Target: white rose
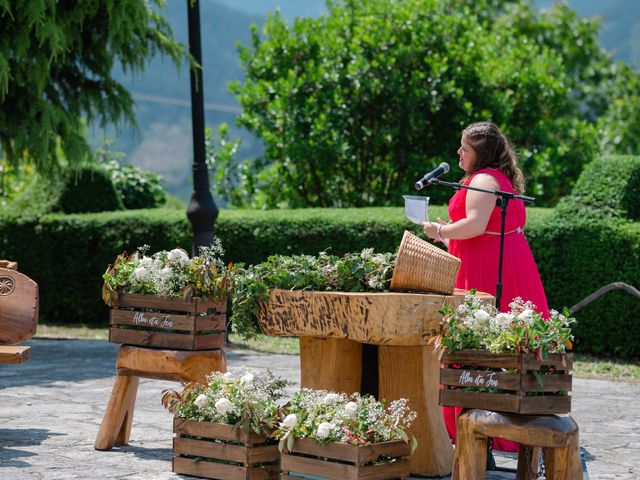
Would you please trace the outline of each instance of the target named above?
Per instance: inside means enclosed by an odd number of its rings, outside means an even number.
[[[145,267],[141,266],[136,268],[135,268],[133,272],[133,277],[136,281],[141,282],[145,281],[147,279],[148,275],[148,271]]]
[[[183,250],[179,249],[173,249],[168,253],[167,258],[171,263],[175,263],[181,265],[185,265],[189,262],[189,258],[187,254]]]
[[[317,426],[316,436],[323,439],[328,437],[331,432],[331,424],[327,422],[324,422]]]
[[[227,383],[234,381],[234,377],[233,373],[229,372],[223,373],[222,380]]]
[[[288,414],[285,418],[282,423],[282,426],[287,428],[290,429],[294,428],[297,423],[297,416],[294,414]]]
[[[533,310],[529,309],[525,309],[525,310],[521,312],[518,316],[518,318],[526,322],[526,323],[530,323],[533,319]]]
[[[221,398],[215,402],[215,407],[218,412],[223,415],[227,414],[227,413],[233,409],[233,405],[228,399],[224,398]]]
[[[249,385],[253,383],[254,379],[254,375],[250,373],[247,373],[241,377],[240,382],[241,385]]]
[[[334,404],[340,400],[340,398],[339,394],[335,393],[328,393],[324,398],[324,403],[330,404]]]
[[[194,402],[196,406],[200,409],[202,409],[207,405],[208,401],[208,400],[205,394],[200,394],[195,400]]]
[[[501,312],[496,315],[495,320],[496,324],[501,327],[505,327],[511,324],[513,320],[514,316],[508,313]]]
[[[153,259],[149,257],[144,257],[139,261],[140,266],[144,267],[148,269],[152,267],[153,265]]]
[[[353,417],[357,411],[358,407],[357,403],[353,402],[348,402],[345,406],[344,408],[346,413],[351,417]]]
[[[475,312],[474,317],[478,322],[485,322],[489,320],[490,316],[485,310],[481,309],[480,309]]]
[[[161,270],[160,270],[159,274],[161,278],[161,279],[166,280],[172,275],[172,271],[171,268],[167,267],[166,267]]]

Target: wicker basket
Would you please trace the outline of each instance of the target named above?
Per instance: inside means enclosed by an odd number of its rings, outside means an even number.
[[[455,281],[460,265],[460,260],[441,249],[432,245],[409,232],[405,231],[397,256],[393,276],[391,281],[390,290],[397,291],[432,292],[452,295],[454,289]]]

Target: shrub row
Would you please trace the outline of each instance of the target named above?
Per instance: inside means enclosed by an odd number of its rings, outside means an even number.
[[[36,220],[18,220],[0,216],[0,257],[19,261],[19,269],[39,283],[41,291],[41,318],[50,323],[79,323],[106,326],[107,312],[101,301],[101,275],[119,253],[147,244],[155,251],[180,246],[189,250],[191,239],[190,226],[182,210],[154,209],[90,214],[48,215]],[[368,209],[315,209],[276,211],[222,211],[215,230],[226,249],[226,261],[256,263],[275,253],[287,254],[314,253],[325,250],[338,255],[371,247],[379,251],[392,251],[398,248],[404,228],[419,234],[421,229],[409,223],[400,208],[372,208]],[[633,224],[610,221],[569,223],[553,217],[553,210],[530,208],[527,234],[539,266],[552,307],[572,306],[599,287],[614,281],[624,281],[633,285],[640,285],[640,226]],[[581,310],[578,315],[578,350],[629,356],[639,354],[640,340],[634,313],[637,300],[624,293],[612,293]],[[431,218],[446,217],[445,207],[432,207]]]

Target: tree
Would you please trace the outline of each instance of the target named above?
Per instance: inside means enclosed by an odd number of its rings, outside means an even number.
[[[97,120],[100,124],[129,122],[135,124],[133,101],[130,94],[110,74],[117,60],[126,72],[140,72],[151,55],[158,53],[167,55],[178,65],[186,50],[172,39],[170,26],[154,7],[162,7],[165,0],[108,0],[89,2],[74,0],[25,0],[18,2],[0,1],[0,136],[0,144],[8,160],[15,164],[31,159],[39,171],[52,171],[58,166],[57,147],[61,148],[69,163],[79,163],[89,151],[83,128],[85,123]]]
[[[551,205],[569,191],[582,168],[599,151],[596,124],[609,102],[611,90],[597,89],[606,79],[611,60],[597,43],[598,22],[580,18],[564,5],[556,5],[547,13],[537,13],[529,2],[500,0],[405,0],[393,3],[385,0],[329,1],[329,14],[316,19],[297,18],[291,27],[278,13],[269,16],[261,32],[254,26],[251,45],[241,47],[240,56],[247,78],[231,85],[244,109],[237,121],[260,137],[266,146],[264,157],[238,165],[223,164],[218,167],[236,175],[235,200],[239,190],[247,192],[238,204],[270,207],[395,205],[401,203],[401,195],[410,191],[415,180],[442,160],[453,164],[462,128],[473,121],[490,119],[501,125],[518,148],[530,191],[544,205]],[[444,201],[452,192],[432,189],[432,201]]]

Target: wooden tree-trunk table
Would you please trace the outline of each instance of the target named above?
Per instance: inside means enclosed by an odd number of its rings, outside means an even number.
[[[407,397],[410,407],[419,414],[411,429],[418,442],[417,449],[410,458],[411,473],[429,476],[443,476],[451,473],[454,452],[448,436],[438,401],[439,381],[439,363],[430,341],[439,333],[441,316],[438,312],[445,304],[455,308],[464,301],[465,290],[449,295],[386,292],[382,293],[356,293],[272,290],[269,301],[262,306],[259,317],[261,327],[265,334],[276,336],[299,336],[300,343],[301,387],[347,392],[361,392],[362,369],[368,367],[362,363],[362,344],[378,345],[378,398],[390,401]],[[489,303],[495,302],[492,296],[477,293]]]

